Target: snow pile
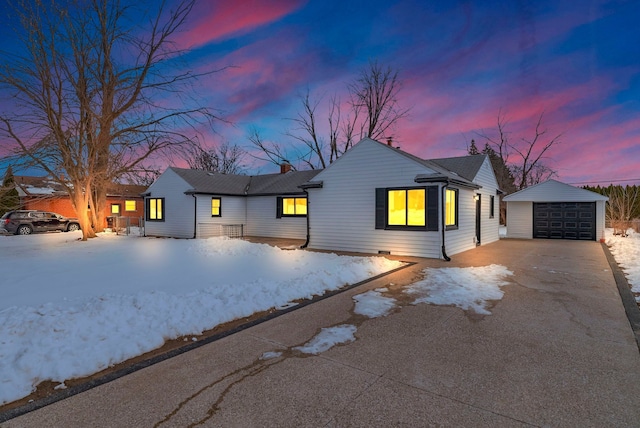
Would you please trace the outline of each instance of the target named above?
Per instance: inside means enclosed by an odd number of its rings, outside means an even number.
[[[303,353],[316,355],[330,349],[337,344],[349,343],[355,341],[355,333],[358,329],[353,325],[344,324],[338,326],[321,329],[321,332],[303,346],[292,348]]]
[[[388,291],[387,287],[378,289],[359,294],[354,296],[355,306],[354,313],[366,316],[370,318],[374,318],[388,315],[395,306],[396,308],[396,300],[392,298],[383,296],[382,292]]]
[[[499,288],[509,283],[504,278],[514,274],[505,267],[493,264],[488,266],[461,268],[428,268],[423,271],[425,279],[410,285],[405,292],[417,296],[415,303],[430,303],[438,305],[453,305],[464,310],[472,310],[479,314],[491,314],[486,308],[488,300],[498,300],[502,298],[504,292]]]
[[[613,235],[613,229],[605,229],[606,244],[610,247],[610,251],[625,274],[633,292],[636,293],[636,300],[640,303],[640,234],[635,233],[631,228],[627,237]]]
[[[0,251],[4,268],[0,288],[0,403],[13,401],[29,394],[39,382],[49,380],[62,383],[67,379],[89,375],[108,367],[161,346],[165,340],[187,335],[196,335],[219,324],[274,307],[281,307],[294,300],[321,294],[398,267],[402,263],[378,257],[349,257],[295,250],[285,251],[270,246],[229,239],[183,240],[128,237],[106,234],[86,242],[76,242],[81,232],[16,236],[0,236]]]

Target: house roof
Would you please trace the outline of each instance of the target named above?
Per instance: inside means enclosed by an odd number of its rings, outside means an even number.
[[[454,157],[435,159],[431,159],[431,162],[438,164],[440,166],[456,173],[460,176],[470,181],[474,180],[487,156],[483,154],[479,154],[477,155],[471,155],[459,157]]]
[[[423,159],[382,142],[369,139],[398,153],[421,164],[435,172],[435,174],[420,175],[416,178],[421,180],[428,179],[432,181],[438,179],[447,179],[459,185],[478,188],[478,185],[473,182],[482,164],[486,155],[472,155],[457,157],[438,159]]]
[[[219,194],[224,195],[236,195],[240,196],[251,195],[298,194],[302,192],[299,186],[315,177],[321,170],[291,171],[283,174],[279,173],[251,176],[215,173],[199,170],[195,170],[172,167],[170,169],[181,177],[193,188],[188,191],[192,193]]]
[[[53,180],[51,176],[36,177],[34,176],[14,176],[14,181],[17,189],[20,196],[42,197],[67,196],[68,194],[64,186],[57,181]],[[139,197],[146,190],[146,186],[134,185],[129,184],[111,183],[107,189],[107,196],[124,197]]]
[[[608,200],[608,197],[555,180],[551,179],[506,196],[503,200],[509,202],[583,202],[604,201]]]
[[[53,196],[66,194],[64,187],[49,176],[42,177],[26,176],[16,176],[14,178],[14,182],[20,196]]]

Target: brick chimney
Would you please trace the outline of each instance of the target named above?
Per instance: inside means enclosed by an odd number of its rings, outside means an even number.
[[[387,137],[386,140],[388,146],[392,146],[393,141],[393,137]]]
[[[290,171],[292,167],[288,162],[284,162],[280,164],[280,173],[283,174],[284,174]]]

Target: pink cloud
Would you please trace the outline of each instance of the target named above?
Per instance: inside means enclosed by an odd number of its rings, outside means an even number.
[[[191,15],[196,17],[190,30],[182,34],[177,41],[179,46],[200,46],[212,41],[223,39],[231,35],[242,34],[261,26],[278,20],[296,10],[304,3],[300,0],[259,0],[247,1],[218,0],[214,1],[205,1],[197,2]]]

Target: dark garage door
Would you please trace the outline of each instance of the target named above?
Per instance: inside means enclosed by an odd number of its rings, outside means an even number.
[[[595,215],[595,202],[555,202],[553,203],[533,203],[533,210],[534,219],[533,234],[533,238],[565,239],[584,240],[596,240]]]

